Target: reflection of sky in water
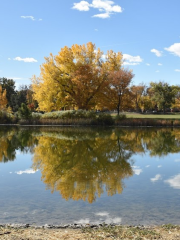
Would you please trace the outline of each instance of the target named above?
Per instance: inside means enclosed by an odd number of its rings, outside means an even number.
[[[122,194],[115,194],[109,197],[104,186],[104,193],[91,204],[82,200],[74,201],[71,199],[67,201],[57,192],[51,194],[51,190],[41,180],[41,171],[36,171],[31,168],[32,164],[32,155],[29,153],[22,153],[18,150],[16,156],[16,160],[5,163],[0,163],[0,216],[0,223],[12,222],[44,224],[47,223],[52,224],[71,223],[75,222],[81,224],[97,223],[136,224],[157,224],[170,223],[179,224],[180,194],[180,154],[176,153],[161,157],[151,157],[147,154],[134,154],[131,158],[134,162],[133,168],[134,176],[123,179],[124,187]]]

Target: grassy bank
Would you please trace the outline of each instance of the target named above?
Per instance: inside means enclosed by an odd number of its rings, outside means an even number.
[[[57,111],[41,114],[43,113],[33,113],[26,117],[10,114],[0,114],[0,124],[9,124],[32,125],[61,125],[92,126],[141,126],[146,127],[150,126],[159,127],[176,127],[180,126],[180,114],[149,114],[127,113],[122,113],[118,116],[117,114],[113,113],[112,114],[108,113],[98,113],[94,111],[76,110],[78,111],[72,110],[66,111]]]
[[[167,225],[151,227],[137,226],[136,227],[130,226],[103,226],[94,228],[90,227],[85,227],[78,229],[67,228],[63,229],[45,228],[37,228],[33,227],[25,228],[0,227],[0,239],[5,240],[43,240],[47,239],[56,240],[68,240],[66,239],[73,240],[71,239],[88,240],[94,239],[99,240],[109,240],[114,239],[118,240],[120,239],[127,240],[131,239],[142,240],[160,239],[173,240],[180,240],[180,226],[177,226],[169,224]]]

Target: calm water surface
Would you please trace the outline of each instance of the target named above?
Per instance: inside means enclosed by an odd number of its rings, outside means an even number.
[[[148,129],[110,128],[106,129],[96,128],[76,128],[30,127],[15,128],[0,126],[0,223],[64,224],[69,223],[95,223],[148,224],[162,224],[167,223],[180,224],[180,129]]]

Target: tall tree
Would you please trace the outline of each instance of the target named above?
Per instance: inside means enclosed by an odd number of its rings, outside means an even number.
[[[159,110],[163,109],[164,114],[165,112],[167,107],[168,109],[175,101],[175,96],[176,92],[174,91],[173,87],[168,84],[168,83],[163,82],[159,81],[161,82],[157,83],[152,82],[150,83],[152,96],[151,99],[156,103]]]
[[[16,94],[15,89],[15,81],[13,79],[9,79],[2,77],[4,78],[0,78],[0,85],[1,85],[3,90],[6,90],[6,95],[8,103],[8,107],[9,105],[12,109],[13,108],[13,104],[14,104],[13,100],[13,96]]]
[[[107,97],[108,101],[103,102],[103,105],[107,107],[109,109],[117,109],[118,115],[121,110],[125,110],[128,106],[129,108],[130,101],[127,99],[130,98],[131,93],[130,90],[130,86],[132,79],[134,75],[133,75],[132,71],[127,70],[123,69],[119,69],[118,71],[113,71],[109,72],[108,79],[109,80],[106,89],[107,90],[105,96]]]
[[[104,92],[104,90],[108,83],[108,71],[117,71],[121,68],[122,60],[122,53],[114,53],[112,50],[107,53],[105,62],[102,58],[103,53],[98,47],[97,51],[95,45],[90,42],[85,45],[74,44],[71,48],[66,47],[62,48],[58,55],[54,56],[50,53],[50,57],[45,58],[46,62],[41,67],[41,73],[38,79],[35,75],[32,79],[32,87],[34,94],[34,98],[39,102],[39,110],[48,111],[57,110],[63,107],[68,107],[80,109],[87,109],[94,108],[101,99]]]
[[[0,110],[5,110],[7,106],[8,100],[7,102],[6,94],[6,90],[3,91],[1,84],[0,86]]]

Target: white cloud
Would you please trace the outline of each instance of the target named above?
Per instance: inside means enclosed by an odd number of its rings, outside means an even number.
[[[23,171],[18,171],[14,173],[18,173],[16,174],[20,175],[24,173],[27,174],[33,174],[37,172],[39,170],[35,171],[32,169],[27,169]]]
[[[133,168],[134,174],[139,175],[143,172],[142,169],[141,169],[137,166],[133,166]]]
[[[153,182],[157,181],[161,179],[161,175],[160,174],[158,174],[156,175],[154,176],[156,177],[149,179]]]
[[[44,20],[40,18],[39,21],[40,21]]]
[[[148,66],[150,66],[150,64],[148,63],[145,64]]]
[[[176,72],[180,72],[180,69],[175,69]]]
[[[123,65],[138,65],[144,60],[139,56],[132,56],[128,54],[123,54],[123,58],[124,62]]]
[[[21,16],[21,18],[27,19],[31,19],[31,20],[35,21],[35,18],[32,16]]]
[[[168,48],[163,48],[167,51],[168,51],[173,54],[180,57],[180,43],[176,43],[172,45]]]
[[[98,9],[99,12],[104,12],[102,13],[93,15],[93,17],[103,18],[101,19],[109,18],[111,14],[116,13],[120,13],[122,12],[122,8],[118,5],[113,5],[116,4],[112,1],[108,0],[93,0],[91,4],[89,2],[85,1],[81,1],[78,3],[74,3],[74,6],[71,8],[81,11],[89,11],[90,9],[91,8]]]
[[[11,58],[8,58],[8,60],[11,60]]]
[[[102,14],[97,14],[92,16],[92,17],[103,18],[101,19],[110,18],[110,13],[100,13]]]
[[[146,165],[146,168],[150,167],[150,165]]]
[[[12,60],[27,62],[37,62],[37,60],[33,58],[25,58],[17,57]]]
[[[169,179],[164,181],[164,182],[169,184],[172,188],[176,189],[180,189],[180,174],[179,174],[177,175],[176,175],[173,177]]]
[[[159,168],[160,168],[163,166],[161,165],[156,166]]]
[[[8,79],[18,80],[22,80],[22,78],[16,77],[8,77]]]
[[[162,66],[164,64],[158,63],[158,66]]]
[[[162,51],[157,50],[155,49],[151,49],[151,51],[153,54],[154,52],[157,57],[161,57],[162,55]]]
[[[82,1],[78,3],[74,3],[73,9],[75,9],[81,11],[89,11],[90,7],[89,9],[90,5],[87,1]]]

